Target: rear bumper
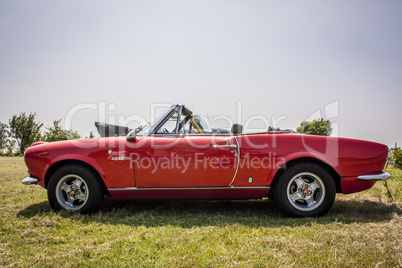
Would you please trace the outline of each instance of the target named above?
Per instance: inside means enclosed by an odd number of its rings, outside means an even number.
[[[378,172],[380,173],[375,173],[362,175],[358,176],[357,179],[363,181],[384,181],[391,177],[392,176],[388,173],[384,172]]]
[[[31,177],[26,177],[26,178],[22,180],[22,183],[26,185],[36,184],[38,181],[38,179]]]

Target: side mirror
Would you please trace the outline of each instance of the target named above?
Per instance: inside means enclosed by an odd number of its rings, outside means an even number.
[[[129,132],[126,138],[127,141],[135,141],[136,139],[136,135],[135,130],[133,130]]]

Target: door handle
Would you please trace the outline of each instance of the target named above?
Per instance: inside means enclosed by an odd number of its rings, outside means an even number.
[[[224,148],[226,147],[234,149],[237,148],[237,145],[233,144],[227,145],[217,145],[215,144],[211,146],[214,148]]]

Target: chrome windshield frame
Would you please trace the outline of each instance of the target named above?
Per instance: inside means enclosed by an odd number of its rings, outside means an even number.
[[[151,135],[152,134],[156,134],[156,133],[160,128],[160,127],[164,125],[166,121],[168,121],[171,116],[176,112],[179,110],[180,112],[181,110],[182,105],[173,105],[171,110],[167,113],[166,113],[165,117],[156,124],[154,126],[148,134],[147,136]],[[176,123],[176,130],[177,128],[177,121]],[[179,117],[176,119],[179,120]],[[173,134],[177,134],[175,133],[170,133]]]
[[[158,129],[171,117],[171,115],[179,109],[181,110],[182,105],[181,105],[175,104],[177,105],[172,105],[167,112],[166,112],[160,117],[156,120],[154,124],[149,130],[147,133],[137,133],[138,136],[149,136],[155,134]]]
[[[199,134],[185,133],[179,133],[179,129],[178,128],[180,127],[181,117],[183,113],[183,108],[187,109],[184,105],[174,104],[176,105],[172,105],[166,113],[160,117],[158,119],[153,126],[149,129],[147,133],[136,133],[137,136],[141,136],[145,137],[150,136],[191,136],[195,135],[200,136],[237,136],[246,135],[244,134],[234,135],[231,133],[205,133]],[[175,133],[156,133],[159,129],[175,112],[178,112],[178,117],[176,123]],[[131,132],[127,135],[129,136]]]

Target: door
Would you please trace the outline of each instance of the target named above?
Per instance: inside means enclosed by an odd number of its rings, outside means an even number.
[[[221,187],[230,186],[234,180],[239,165],[238,156],[239,152],[238,143],[235,137],[231,136],[215,135],[156,135],[142,138],[137,142],[133,159],[133,166],[135,175],[136,187],[140,188],[201,187]]]

